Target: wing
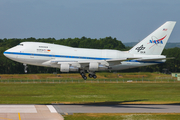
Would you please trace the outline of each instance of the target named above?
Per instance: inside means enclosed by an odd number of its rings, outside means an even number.
[[[99,60],[90,60],[86,61],[88,60],[84,61],[70,61],[54,60],[50,60],[43,63],[41,64],[44,65],[51,67],[55,66],[54,67],[58,65],[59,66],[61,64],[68,64],[72,66],[74,66],[80,68],[88,67],[90,63],[98,63],[100,65],[107,66],[111,66],[121,64],[121,62],[129,60],[138,59],[140,58],[125,58],[123,59],[115,59]]]

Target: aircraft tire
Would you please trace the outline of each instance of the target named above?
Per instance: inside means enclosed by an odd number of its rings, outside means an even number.
[[[90,79],[91,78],[94,76],[91,74],[88,75]]]
[[[83,76],[85,76],[85,74],[83,73],[80,74]]]
[[[98,77],[95,75],[91,76],[95,79]]]
[[[85,76],[83,76],[83,79],[86,80],[88,78]]]

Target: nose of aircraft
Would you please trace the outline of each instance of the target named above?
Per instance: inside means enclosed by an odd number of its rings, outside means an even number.
[[[10,54],[9,48],[8,50],[4,51],[3,55],[4,53],[4,56],[8,57],[8,54]]]
[[[9,58],[13,57],[15,55],[13,53],[17,51],[16,48],[17,47],[13,47],[9,49],[5,51],[4,50],[4,54],[3,52],[4,56],[5,56]]]

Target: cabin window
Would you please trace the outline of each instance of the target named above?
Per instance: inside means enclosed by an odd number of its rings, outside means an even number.
[[[39,46],[39,48],[48,48],[48,46]]]
[[[23,46],[23,44],[19,44],[19,46]]]

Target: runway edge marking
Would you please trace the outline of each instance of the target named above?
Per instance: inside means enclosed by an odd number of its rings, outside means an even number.
[[[46,105],[52,114],[53,113],[57,113],[56,109],[51,105]]]

